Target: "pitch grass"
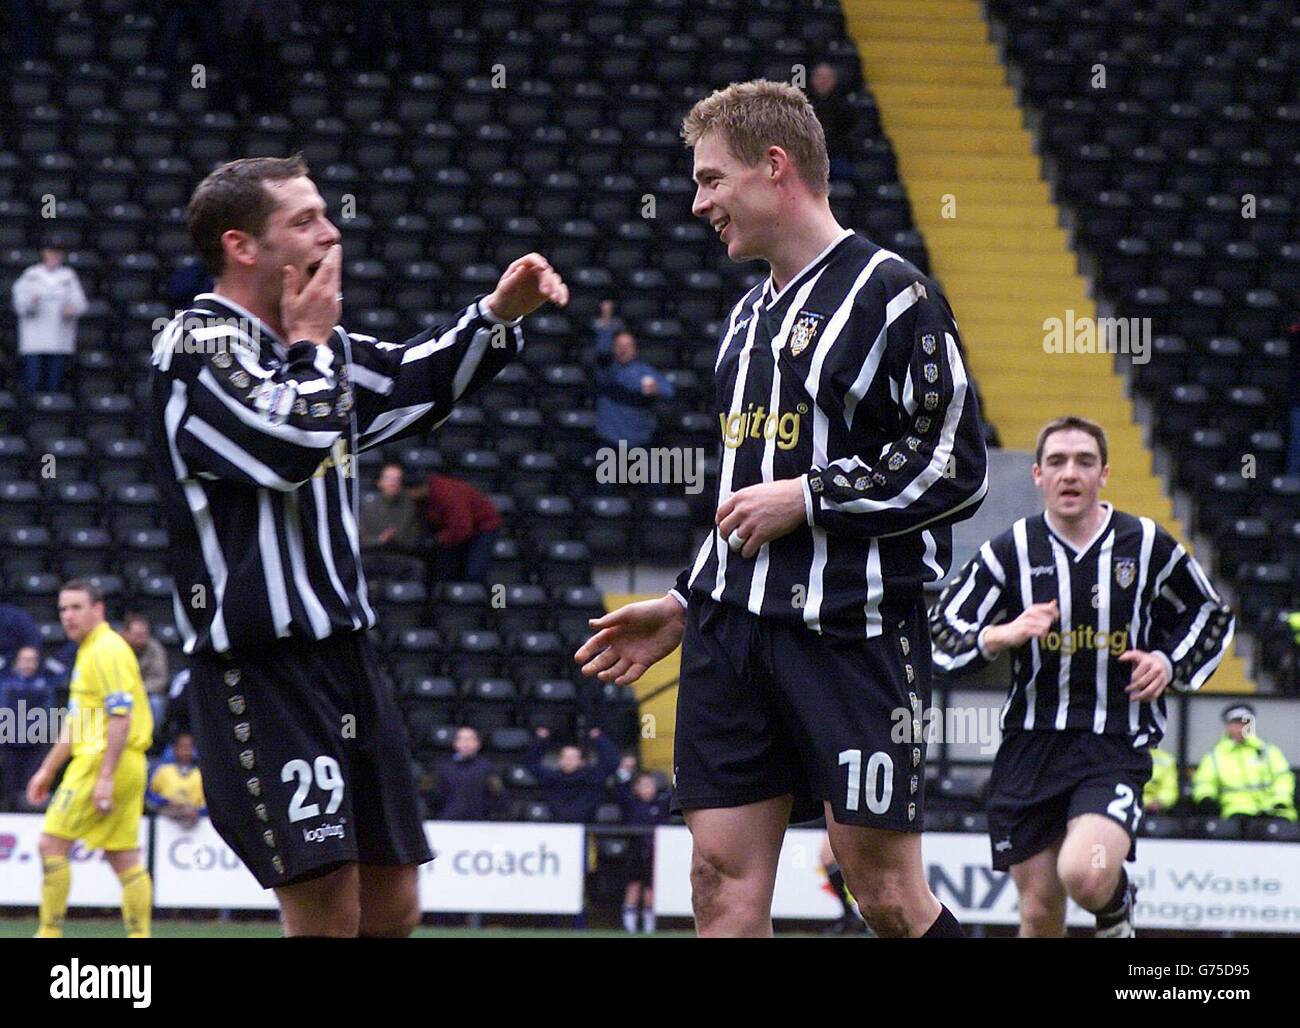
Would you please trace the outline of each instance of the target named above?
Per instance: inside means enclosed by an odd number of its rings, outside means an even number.
[[[225,921],[213,920],[162,920],[153,922],[153,937],[158,938],[277,938],[281,935],[279,925],[270,921]],[[622,930],[524,927],[485,927],[481,928],[421,926],[414,933],[415,938],[557,938],[573,937],[594,938],[635,938]],[[120,919],[77,918],[68,920],[65,930],[65,939],[124,938],[124,931]],[[37,920],[33,919],[0,919],[0,938],[30,938],[36,932]],[[688,937],[694,934],[686,929],[653,932],[653,937]]]

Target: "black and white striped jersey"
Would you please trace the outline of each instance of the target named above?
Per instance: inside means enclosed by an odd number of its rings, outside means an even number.
[[[436,426],[448,417],[453,404],[490,379],[522,350],[523,337],[517,323],[502,324],[476,301],[446,327],[428,330],[404,343],[387,343],[336,327],[327,348],[303,342],[288,346],[246,309],[217,294],[206,293],[168,325],[156,341],[152,375],[152,447],[169,531],[175,619],[186,653],[241,651],[290,636],[321,640],[336,631],[371,628],[375,623],[361,567],[357,520],[358,486],[355,453]]]
[[[829,635],[859,638],[880,635],[885,619],[904,617],[921,598],[923,583],[944,577],[951,557],[951,524],[974,514],[985,496],[987,458],[975,392],[964,367],[952,312],[934,283],[904,259],[847,230],[777,293],[769,280],[751,289],[729,313],[715,360],[715,405],[722,439],[717,504],[744,487],[784,479],[803,478],[807,524],[744,560],[716,531],[707,536],[692,567],[680,575],[673,591],[684,604],[689,590],[760,615],[799,622]]]
[[[1088,729],[1099,734],[1130,734],[1136,746],[1157,742],[1165,731],[1165,701],[1132,703],[1124,690],[1131,680],[1132,665],[1116,659],[1130,648],[1162,654],[1170,666],[1170,685],[1185,692],[1199,689],[1219,665],[1234,633],[1234,619],[1191,554],[1151,519],[1115,511],[1107,504],[1107,517],[1091,542],[1078,550],[1050,526],[1045,513],[1019,520],[1007,531],[984,544],[945,590],[930,613],[935,665],[951,673],[989,659],[980,644],[984,628],[1011,621],[1032,604],[1057,600],[1060,619],[1044,637],[1011,651],[1011,687],[1001,718],[1002,731]]]

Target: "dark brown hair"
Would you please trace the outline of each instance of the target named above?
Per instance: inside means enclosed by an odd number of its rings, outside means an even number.
[[[92,582],[86,579],[74,578],[61,585],[60,592],[69,591],[80,591],[86,594],[90,600],[92,605],[103,602],[103,594],[101,589]]]
[[[238,159],[221,165],[204,178],[195,189],[187,208],[190,235],[208,271],[216,278],[224,271],[225,259],[221,238],[225,232],[234,229],[246,232],[255,237],[261,236],[276,205],[275,199],[262,183],[283,181],[309,175],[309,168],[300,153],[287,158],[262,157]]]
[[[1047,438],[1056,432],[1070,430],[1078,430],[1091,435],[1098,444],[1102,466],[1108,465],[1108,445],[1105,432],[1099,424],[1083,417],[1072,415],[1066,415],[1054,419],[1046,424],[1039,432],[1036,444],[1036,463],[1041,465],[1043,452]]]

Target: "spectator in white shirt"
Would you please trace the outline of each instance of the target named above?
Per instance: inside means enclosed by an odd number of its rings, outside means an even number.
[[[86,311],[87,301],[76,273],[64,264],[64,251],[50,244],[41,250],[41,262],[26,269],[12,286],[14,308],[18,317],[18,350],[22,360],[23,385],[28,394],[39,391],[57,391],[62,390],[66,360],[75,352],[76,320]]]

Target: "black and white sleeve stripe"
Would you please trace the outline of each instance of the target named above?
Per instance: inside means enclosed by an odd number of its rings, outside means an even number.
[[[1153,584],[1152,621],[1150,629],[1151,651],[1162,655],[1170,664],[1170,685],[1181,691],[1196,691],[1211,676],[1222,660],[1234,635],[1235,623],[1231,608],[1223,602],[1197,562],[1184,547],[1160,530],[1151,567],[1160,567]]]
[[[436,426],[448,417],[454,404],[491,379],[523,350],[523,338],[518,319],[509,323],[495,317],[481,300],[465,308],[450,326],[430,329],[401,344],[376,341],[373,337],[350,334],[347,343],[350,349],[349,373],[355,389],[358,431],[358,448],[362,450]]]
[[[885,320],[863,336],[884,335],[887,347],[871,346],[860,378],[870,382],[877,361],[888,360],[892,400],[897,412],[898,434],[878,452],[863,452],[814,469],[806,476],[805,499],[812,524],[829,532],[876,538],[940,527],[974,513],[987,490],[986,455],[977,404],[957,343],[955,325],[944,301],[928,296],[924,284],[915,281],[885,304]],[[844,406],[850,428],[855,409],[851,395]]]
[[[990,543],[986,542],[945,589],[929,614],[935,666],[950,672],[991,660],[979,643],[982,630],[997,622],[1006,613],[1005,572]]]
[[[265,368],[249,353],[238,329],[223,326],[197,330],[213,338],[197,339],[173,359],[170,391],[164,416],[168,437],[182,466],[175,469],[179,478],[201,477],[231,480],[282,491],[291,491],[309,479],[346,427],[346,415],[339,409],[340,383],[332,350],[304,342],[290,348],[285,361],[275,371]],[[186,331],[177,323],[176,332]]]

